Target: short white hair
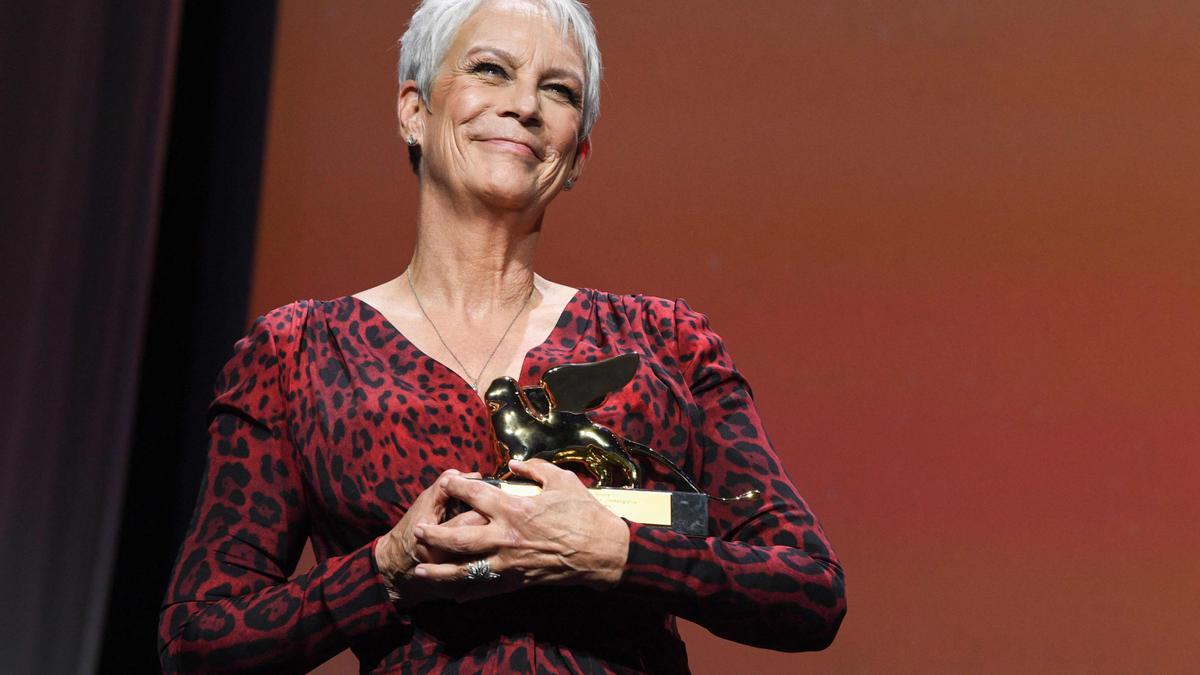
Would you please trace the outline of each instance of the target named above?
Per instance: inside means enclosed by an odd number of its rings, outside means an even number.
[[[423,100],[428,103],[433,82],[442,61],[462,24],[488,0],[422,0],[410,20],[409,25],[400,42],[399,81],[414,80]],[[544,8],[566,39],[574,39],[582,56],[584,71],[581,126],[578,137],[582,140],[588,136],[598,117],[602,65],[593,22],[585,5],[577,0],[526,0]]]

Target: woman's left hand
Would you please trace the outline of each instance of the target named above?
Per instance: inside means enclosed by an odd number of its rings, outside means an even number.
[[[509,467],[515,475],[541,483],[543,491],[535,496],[513,496],[486,482],[448,475],[440,480],[445,491],[488,519],[487,524],[450,527],[443,525],[421,525],[413,532],[418,541],[427,547],[472,560],[486,560],[498,578],[483,580],[466,579],[466,565],[451,563],[421,563],[412,572],[440,587],[444,596],[462,600],[508,592],[526,586],[543,584],[580,585],[603,590],[618,584],[628,555],[629,525],[595,500],[574,473],[541,460],[511,461]]]

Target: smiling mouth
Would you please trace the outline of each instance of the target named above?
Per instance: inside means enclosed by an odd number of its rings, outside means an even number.
[[[505,139],[485,139],[484,142],[498,148],[507,150],[517,154],[540,159],[538,155],[531,146],[518,142]]]

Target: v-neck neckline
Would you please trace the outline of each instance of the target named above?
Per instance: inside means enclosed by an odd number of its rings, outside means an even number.
[[[518,382],[524,386],[529,373],[530,361],[539,352],[552,347],[551,343],[555,338],[570,337],[578,338],[580,332],[575,321],[565,319],[571,316],[573,307],[580,304],[593,294],[593,290],[580,287],[564,306],[553,326],[543,340],[529,349],[522,358]],[[406,337],[380,309],[368,302],[353,295],[347,295],[342,298],[369,310],[379,317],[379,322],[385,331],[391,333],[395,339],[407,345],[415,356],[426,359],[451,375],[453,380],[461,383],[461,386],[472,392],[481,400],[485,392],[474,389],[462,374],[441,361],[431,356]]]

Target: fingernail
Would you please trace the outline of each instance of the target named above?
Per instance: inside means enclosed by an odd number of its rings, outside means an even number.
[[[424,577],[428,575],[428,571],[424,567],[419,565],[414,570],[414,575],[420,577]]]
[[[424,529],[419,526],[415,528],[413,532],[415,537],[420,538],[424,538]]]
[[[522,460],[516,459],[510,459],[509,463],[511,467],[511,465],[515,465],[522,464]]]

